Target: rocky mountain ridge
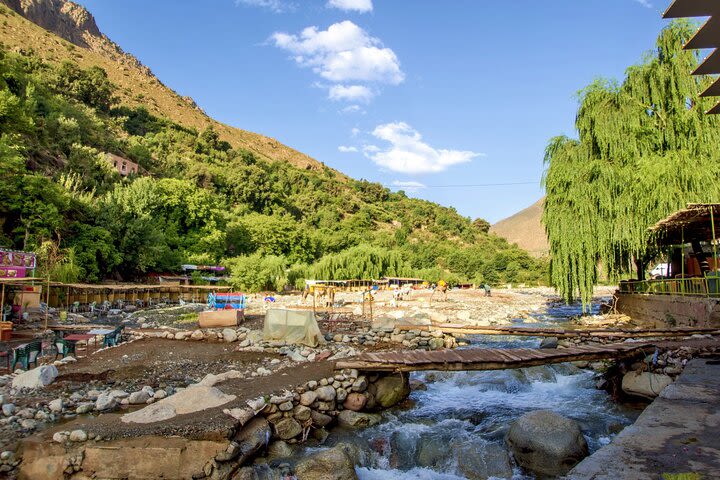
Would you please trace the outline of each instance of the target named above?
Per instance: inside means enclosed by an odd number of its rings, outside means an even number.
[[[120,89],[120,103],[130,106],[145,106],[151,113],[168,118],[180,124],[201,131],[211,126],[231,145],[244,148],[269,161],[285,161],[301,168],[317,170],[325,168],[322,163],[267,136],[229,126],[216,121],[205,114],[190,97],[183,97],[162,83],[151,70],[101,32],[93,16],[85,7],[68,0],[0,0],[0,6],[4,5],[11,10],[0,27],[0,37],[3,45],[17,51],[31,50],[48,62],[70,61],[84,68],[95,65],[102,67],[107,72],[109,80]],[[337,178],[345,178],[342,174],[337,173]]]

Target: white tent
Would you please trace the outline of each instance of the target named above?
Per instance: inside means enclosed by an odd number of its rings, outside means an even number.
[[[289,344],[302,344],[313,347],[317,346],[325,341],[315,318],[314,312],[307,310],[268,309],[265,318],[263,336],[264,340],[284,341]]]

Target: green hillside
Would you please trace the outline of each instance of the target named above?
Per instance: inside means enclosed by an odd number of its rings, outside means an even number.
[[[453,209],[392,192],[378,184],[350,179],[327,167],[305,168],[290,162],[267,159],[239,143],[227,142],[213,125],[200,130],[162,116],[153,98],[143,98],[152,108],[129,102],[101,66],[82,64],[64,58],[55,63],[39,53],[37,41],[32,51],[0,50],[0,199],[0,246],[46,251],[50,241],[59,244],[65,260],[53,268],[57,280],[136,280],[150,272],[175,272],[183,263],[224,264],[232,268],[234,285],[247,290],[278,289],[310,277],[339,278],[391,275],[421,275],[431,280],[509,282],[536,282],[544,279],[545,265],[488,231],[487,221],[465,219]],[[107,152],[138,162],[142,174],[122,178],[105,159]],[[0,21],[28,22],[10,10],[0,6]],[[47,32],[47,43],[57,45],[57,38]]]

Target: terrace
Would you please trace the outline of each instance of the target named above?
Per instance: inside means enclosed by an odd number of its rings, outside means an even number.
[[[664,275],[650,279],[621,281],[619,287],[620,293],[631,294],[670,295],[712,297],[720,297],[720,265],[718,261],[718,245],[715,224],[716,217],[720,221],[720,204],[689,204],[686,209],[679,210],[659,222],[650,229],[657,244],[658,250],[665,254],[667,269]]]

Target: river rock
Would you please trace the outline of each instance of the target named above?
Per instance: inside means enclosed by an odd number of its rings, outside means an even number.
[[[48,405],[49,410],[54,413],[58,413],[62,412],[64,406],[64,402],[62,398],[58,398],[49,402]]]
[[[378,424],[382,418],[379,414],[361,413],[350,410],[343,410],[338,416],[338,425],[355,428],[362,428]]]
[[[334,418],[330,416],[313,410],[311,412],[311,417],[314,425],[321,427],[324,427],[331,423]]]
[[[53,365],[43,365],[23,373],[15,377],[12,382],[12,387],[18,389],[30,389],[41,388],[46,386],[53,382],[58,375],[58,369]]]
[[[7,403],[2,405],[2,412],[4,416],[8,417],[12,416],[15,411],[16,406],[12,403]]]
[[[368,384],[367,382],[367,378],[364,376],[359,376],[353,383],[350,389],[354,392],[364,392],[367,388]]]
[[[357,412],[362,410],[365,406],[367,402],[367,397],[360,393],[353,392],[348,395],[343,404],[343,406],[345,409]]]
[[[203,340],[205,337],[202,331],[203,330],[194,330],[190,337],[192,340]]]
[[[308,407],[301,405],[297,405],[293,411],[293,415],[299,422],[304,422],[310,419],[312,410]]]
[[[334,400],[336,396],[336,390],[331,386],[325,386],[318,388],[315,392],[319,401],[329,402]]]
[[[506,437],[506,441],[512,451],[517,462],[525,468],[541,475],[564,475],[583,458],[588,455],[588,447],[578,423],[548,410],[538,410],[523,415],[511,425]]]
[[[233,329],[227,328],[222,331],[222,335],[225,342],[230,343],[236,341],[238,337],[237,332]]]
[[[317,394],[313,391],[307,391],[309,392],[305,392],[300,395],[300,404],[305,406],[309,406],[313,404],[316,400],[317,398]]]
[[[280,439],[284,440],[288,440],[293,438],[297,436],[302,433],[302,426],[293,418],[283,418],[275,423],[274,426],[277,435]]]
[[[476,442],[472,441],[458,445],[453,448],[457,456],[457,462],[459,471],[462,475],[470,480],[484,480],[490,478],[513,478],[513,473],[510,456],[506,450],[501,446],[495,443]]]
[[[132,405],[141,404],[146,403],[150,396],[146,391],[140,391],[131,393],[128,399],[128,403]]]
[[[117,401],[115,397],[111,396],[108,394],[102,394],[96,399],[95,406],[96,410],[101,411],[105,411],[114,409],[117,405]]]
[[[74,430],[70,432],[69,436],[69,440],[72,442],[83,442],[87,441],[88,437],[87,433],[83,430],[77,429],[79,430]]]
[[[388,408],[393,406],[400,402],[409,396],[410,392],[409,383],[406,376],[399,374],[393,374],[379,379],[375,384],[376,392],[374,393],[376,402],[384,408]]]
[[[546,337],[541,340],[540,346],[539,349],[556,349],[558,346],[558,338],[556,337]]]
[[[647,372],[639,372],[631,371],[624,375],[622,381],[622,390],[627,394],[651,398],[657,397],[664,388],[672,383],[672,378],[667,375]]]
[[[333,448],[315,453],[299,462],[296,467],[295,472],[298,479],[305,480],[358,480],[354,467],[352,459],[341,445],[338,445]]]
[[[289,458],[293,456],[293,449],[284,441],[281,440],[273,442],[269,447],[268,450],[268,459]]]

